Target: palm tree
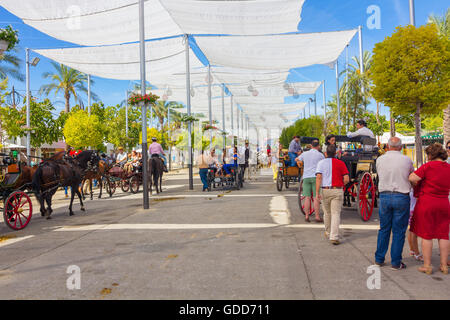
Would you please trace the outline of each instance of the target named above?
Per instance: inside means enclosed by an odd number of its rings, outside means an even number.
[[[348,73],[348,79],[345,80],[340,93],[342,99],[344,99],[345,110],[347,114],[344,114],[345,120],[349,122],[346,123],[349,127],[350,116],[351,114],[353,129],[356,124],[357,116],[366,111],[369,101],[371,97],[369,88],[370,88],[369,72],[372,65],[372,57],[370,51],[365,51],[363,55],[363,62],[364,72],[361,73],[359,57],[352,57],[352,63],[349,64],[348,69],[342,70],[341,75]],[[364,110],[360,107],[364,105]]]
[[[450,40],[450,7],[443,16],[439,16],[431,15],[428,19],[428,23],[435,25],[439,34],[444,37]],[[443,121],[444,143],[450,140],[450,104],[444,111],[443,114]]]
[[[21,59],[14,55],[10,53],[4,53],[4,54],[0,56],[0,80],[3,80],[9,77],[18,80],[22,82],[25,80],[25,76],[20,72],[20,68],[22,61]],[[13,51],[17,52],[17,48]]]
[[[52,62],[52,64],[56,71],[55,73],[47,72],[42,75],[44,79],[50,79],[52,83],[41,86],[39,93],[48,95],[54,90],[56,95],[61,91],[63,91],[65,100],[65,112],[70,113],[70,98],[73,96],[78,103],[83,103],[79,95],[80,92],[87,94],[88,90],[85,85],[87,82],[87,75],[76,70],[65,66],[63,64],[59,64]],[[91,92],[91,96],[94,101],[98,101],[98,97],[95,93]],[[93,84],[92,79],[90,84]]]

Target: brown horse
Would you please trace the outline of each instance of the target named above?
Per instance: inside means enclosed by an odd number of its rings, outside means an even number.
[[[98,198],[101,199],[102,195],[103,185],[102,181],[103,177],[107,174],[110,168],[106,162],[100,159],[98,167],[98,170],[92,171],[87,171],[82,182],[82,187],[81,189],[83,200],[85,200],[84,187],[83,189],[84,184],[88,182],[89,183],[90,195],[90,199],[93,200],[92,181],[94,179],[98,181],[98,184],[100,189]]]
[[[77,194],[80,201],[82,211],[85,211],[79,187],[83,179],[85,172],[92,170],[97,167],[100,159],[98,155],[97,151],[88,150],[81,153],[74,158],[67,158],[64,160],[56,160],[50,159],[46,160],[40,164],[35,173],[32,181],[33,189],[40,204],[41,215],[50,219],[52,211],[51,204],[52,198],[58,188],[67,186],[71,186],[71,199],[69,207],[69,216],[73,215],[72,207],[75,194]],[[47,210],[45,207],[44,201],[47,202]]]
[[[152,193],[152,185],[155,184],[155,188],[158,195],[162,190],[162,179],[164,171],[164,167],[163,160],[160,158],[156,156],[152,157],[148,160],[148,177],[150,185],[149,188],[151,195]]]

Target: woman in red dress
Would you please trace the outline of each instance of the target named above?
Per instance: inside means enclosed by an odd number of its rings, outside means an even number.
[[[411,174],[409,178],[412,184],[416,185],[420,183],[417,202],[411,222],[411,231],[422,238],[422,248],[424,261],[424,265],[418,270],[431,275],[432,271],[431,260],[433,239],[439,239],[440,257],[440,271],[448,275],[449,232],[450,218],[450,204],[449,200],[450,184],[450,165],[446,161],[448,156],[441,144],[436,143],[426,148],[425,150],[429,162],[420,167],[418,170]]]

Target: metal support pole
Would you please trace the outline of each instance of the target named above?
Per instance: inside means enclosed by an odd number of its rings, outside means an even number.
[[[90,116],[91,112],[91,78],[89,74],[87,75],[88,87],[88,113]]]
[[[26,107],[26,116],[27,136],[26,143],[27,159],[27,163],[29,167],[30,165],[31,146],[30,117],[30,101],[31,97],[30,92],[30,67],[29,54],[29,50],[30,49],[26,48],[26,93],[27,97],[26,102],[27,102]]]
[[[410,19],[410,24],[413,26],[415,26],[415,9],[414,0],[409,0]]]
[[[171,137],[170,119],[170,106],[168,106],[168,131],[169,149],[169,171],[171,171],[172,159],[172,154]]]
[[[149,209],[148,170],[148,157],[147,134],[147,107],[144,102],[142,105],[142,148],[143,170],[143,209]],[[141,87],[141,94],[144,95],[146,94],[146,76],[145,53],[145,30],[144,25],[145,21],[144,8],[144,0],[139,0],[139,17],[140,55],[140,65]]]
[[[327,106],[326,95],[325,84],[325,80],[322,81],[323,92],[323,96],[324,114],[324,132],[326,132],[327,124]]]
[[[348,50],[349,46],[347,43],[346,50],[346,83],[345,102],[345,117],[347,118],[346,125],[346,130],[348,133],[349,128],[348,119],[348,71],[349,61]]]
[[[222,129],[224,133],[226,129],[225,122],[225,100],[224,102],[225,88],[223,84],[222,85]],[[226,147],[226,136],[227,135],[223,134],[223,149],[227,148]]]
[[[233,106],[233,96],[232,94],[230,98],[231,102],[231,132],[233,139],[233,144],[234,142],[234,123]]]
[[[186,65],[186,82],[187,104],[187,108],[188,116],[191,117],[191,103],[190,86],[191,88],[190,81],[190,69],[189,50],[190,46],[189,45],[189,35],[185,34],[185,43]],[[192,123],[190,120],[188,123],[188,145],[189,155],[188,159],[189,177],[189,190],[194,190],[193,181],[193,169],[192,138]]]
[[[129,93],[130,92],[126,91],[126,99],[125,112],[126,128],[126,136],[128,139],[128,129],[129,131],[128,124],[128,97]]]
[[[319,115],[317,113],[317,96],[315,92],[314,96],[314,100],[315,106],[314,105],[315,112],[315,116]]]
[[[340,136],[341,134],[341,116],[340,95],[339,75],[338,62],[337,60],[335,64],[336,74],[336,84],[337,92],[336,96],[337,100],[338,124],[338,130]]]
[[[245,134],[244,119],[244,114],[242,108],[241,110],[241,128],[242,134],[241,134],[243,139],[245,138]]]
[[[208,102],[209,120],[209,125],[212,126],[212,96],[211,87],[212,83],[211,74],[211,68],[209,64],[208,65],[208,77],[207,75],[208,81]],[[209,130],[210,140],[210,148],[212,145],[212,130]]]
[[[364,72],[363,54],[363,45],[362,30],[362,26],[360,26],[358,27],[359,33],[359,46],[360,70],[361,74],[365,73]]]
[[[237,122],[237,139],[239,142],[240,134],[240,127],[239,114],[240,112],[238,106],[237,107],[236,114],[237,120],[236,118]]]

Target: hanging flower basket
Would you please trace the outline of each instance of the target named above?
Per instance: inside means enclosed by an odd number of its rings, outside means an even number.
[[[129,105],[133,106],[137,106],[141,104],[143,102],[146,104],[155,104],[156,102],[160,97],[154,94],[150,94],[152,93],[144,95],[137,94],[133,94],[129,97],[128,101]]]
[[[214,130],[220,130],[216,127],[214,126],[207,124],[209,125],[205,125],[203,128],[203,131]]]
[[[2,29],[0,29],[0,54],[1,54],[6,51],[12,50],[19,42],[18,36],[18,32],[17,30],[13,30],[11,26],[7,26],[6,28]]]

